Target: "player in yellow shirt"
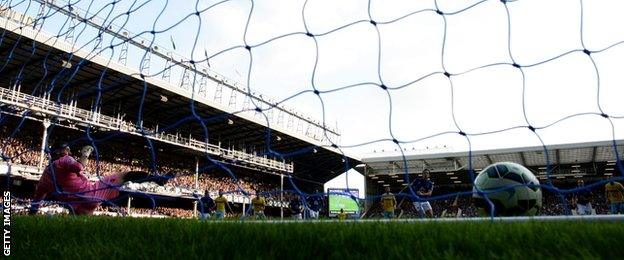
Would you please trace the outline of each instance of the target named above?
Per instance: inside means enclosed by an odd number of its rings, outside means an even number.
[[[253,212],[254,214],[256,219],[265,219],[266,217],[264,213],[266,202],[264,198],[259,195],[261,194],[257,191],[254,193],[256,194],[255,198],[252,199],[251,204],[252,202]]]
[[[611,213],[613,214],[624,213],[624,186],[620,183],[612,180],[605,185],[605,194],[607,201],[611,206]]]
[[[386,187],[385,189],[386,191],[387,192],[382,195],[382,206],[384,210],[384,218],[389,219],[394,218],[394,211],[397,204],[396,198],[395,198],[394,194],[390,193],[390,187]]]
[[[218,219],[221,219],[225,217],[226,209],[225,211],[226,204],[229,208],[228,200],[223,195],[223,191],[221,188],[219,191],[219,197],[213,200],[216,205],[215,217]]]
[[[344,208],[343,210],[341,207],[340,212],[338,215],[338,219],[341,220],[346,220],[347,216],[348,215],[344,212]]]

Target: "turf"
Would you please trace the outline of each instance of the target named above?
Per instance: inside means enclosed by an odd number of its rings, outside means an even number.
[[[485,222],[423,223],[370,222],[272,223],[217,222],[176,219],[146,219],[91,217],[25,217],[15,216],[12,220],[12,256],[25,259],[97,258],[188,259],[250,259],[314,258],[352,259],[356,258],[375,259],[412,259],[417,258],[440,259],[481,259],[488,258],[501,259],[554,258],[558,259],[591,258],[622,259],[624,254],[621,244],[624,238],[624,224],[620,222],[535,222],[491,223]]]

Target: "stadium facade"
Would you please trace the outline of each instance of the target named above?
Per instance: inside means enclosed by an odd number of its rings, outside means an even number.
[[[523,165],[532,171],[543,185],[549,181],[560,187],[567,187],[574,186],[579,178],[589,183],[620,174],[617,164],[615,149],[620,153],[619,159],[624,155],[624,140],[604,141],[541,146],[486,150],[466,152],[458,152],[436,153],[400,156],[383,156],[363,158],[364,167],[354,168],[365,176],[366,189],[367,197],[373,198],[382,193],[385,187],[390,187],[394,193],[402,192],[409,193],[408,189],[409,183],[422,176],[422,171],[428,168],[431,172],[431,179],[435,184],[434,195],[442,195],[447,192],[471,191],[472,187],[471,175],[475,177],[482,169],[491,164],[499,162],[513,162]],[[368,199],[366,206],[367,210],[376,200]]]
[[[12,175],[13,183],[28,190],[35,187],[31,182],[36,181],[46,164],[46,146],[55,141],[68,141],[77,147],[88,144],[103,147],[125,145],[126,149],[139,150],[143,157],[129,160],[149,161],[148,166],[152,171],[159,171],[160,159],[181,158],[185,168],[200,178],[204,174],[220,174],[224,176],[251,176],[288,187],[283,188],[310,192],[321,188],[324,183],[358,164],[358,160],[341,152],[336,145],[340,137],[339,132],[319,121],[246,89],[241,85],[160,46],[154,45],[122,29],[92,17],[88,18],[77,9],[59,5],[48,1],[34,1],[40,4],[36,17],[32,17],[3,6],[0,15],[0,26],[3,34],[0,50],[4,62],[0,68],[0,105],[6,129],[4,134],[14,137],[25,133],[20,131],[38,132],[29,144],[29,152],[39,152],[38,162],[19,166],[6,157],[4,176]],[[54,35],[42,29],[43,15],[50,10],[66,17],[70,26],[64,34]],[[82,42],[77,29],[79,25],[95,30],[95,42]],[[172,203],[179,199],[193,201],[191,194],[183,192],[175,195]],[[102,47],[103,34],[120,43]],[[107,56],[107,49],[116,49],[116,55]],[[138,64],[132,65],[133,55],[140,57]],[[244,202],[246,198],[232,198],[236,202]],[[196,176],[194,189],[199,188]]]

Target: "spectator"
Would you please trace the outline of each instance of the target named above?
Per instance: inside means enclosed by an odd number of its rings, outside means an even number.
[[[590,202],[590,198],[592,195],[590,190],[584,188],[584,181],[582,180],[578,180],[577,183],[578,184],[577,189],[579,189],[573,196],[573,201],[577,208],[576,213],[579,215],[591,215],[592,213],[592,207]]]

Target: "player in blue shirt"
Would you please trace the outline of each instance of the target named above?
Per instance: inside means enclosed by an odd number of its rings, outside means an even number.
[[[434,183],[430,179],[430,172],[427,168],[423,172],[423,177],[415,180],[413,187],[419,197],[420,197],[421,201],[414,201],[414,206],[419,213],[422,218],[426,214],[427,217],[431,218],[435,217],[430,203],[426,199],[431,196],[434,187]]]
[[[300,200],[298,195],[294,195],[292,200],[290,202],[290,208],[292,215],[293,219],[297,220],[301,220],[302,218],[302,209]]]
[[[573,195],[572,202],[576,204],[577,208],[577,214],[580,215],[591,215],[593,211],[592,206],[590,202],[590,198],[594,196],[592,194],[590,189],[582,189],[572,194]],[[584,187],[584,181],[582,180],[578,180],[577,182],[578,188],[580,188]]]
[[[200,216],[202,220],[207,219],[205,218],[210,218],[210,214],[215,205],[214,200],[210,197],[208,189],[206,189],[204,193],[204,195],[200,200],[201,204],[199,206],[200,212]]]
[[[320,210],[322,207],[322,195],[317,193],[320,191],[316,190],[315,191],[315,195],[308,198],[309,210],[309,214],[310,218],[314,219],[318,219]]]

